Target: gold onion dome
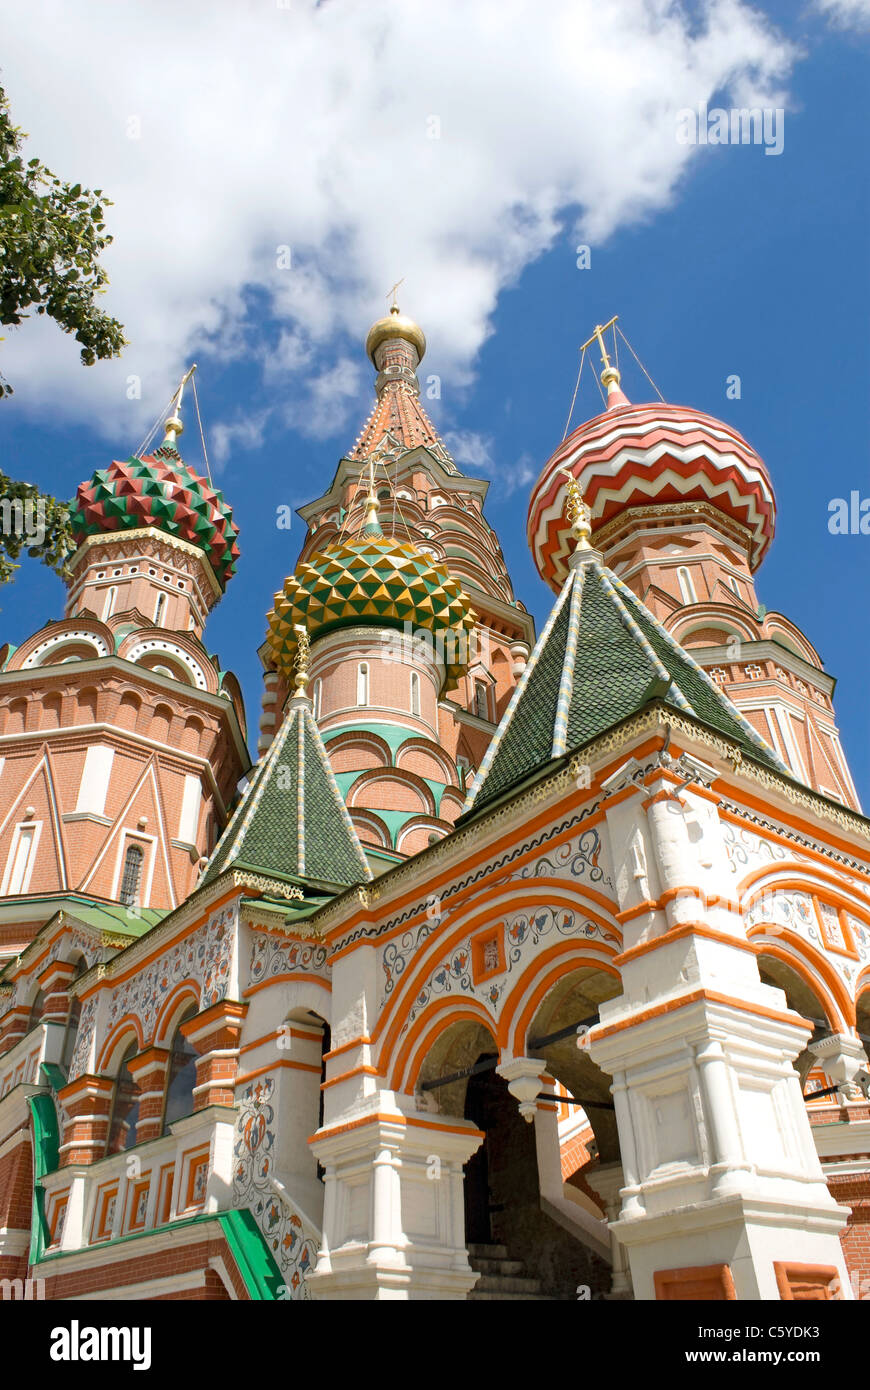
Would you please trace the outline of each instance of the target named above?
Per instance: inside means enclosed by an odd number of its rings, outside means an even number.
[[[269,613],[267,643],[277,668],[292,680],[300,628],[307,630],[310,640],[339,627],[363,625],[394,629],[432,642],[434,651],[443,657],[445,668],[444,690],[453,689],[467,668],[468,634],[475,624],[468,596],[446,568],[408,542],[385,536],[376,522],[377,500],[369,496],[365,524],[359,537],[335,540],[323,550],[297,566],[296,572],[287,578]]]
[[[426,340],[423,331],[415,321],[400,312],[398,305],[394,303],[388,315],[376,321],[369,330],[366,340],[365,349],[368,356],[376,367],[375,353],[382,344],[390,340],[401,339],[413,345],[417,353],[418,362],[423,359],[426,349]]]

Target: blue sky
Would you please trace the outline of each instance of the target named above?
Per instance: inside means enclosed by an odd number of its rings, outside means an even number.
[[[277,506],[298,506],[323,490],[371,406],[373,373],[363,354],[364,329],[383,309],[390,281],[405,273],[401,307],[420,320],[432,343],[422,371],[442,376],[442,400],[426,403],[436,421],[492,481],[487,514],[501,539],[516,590],[541,625],[551,602],[525,547],[525,518],[530,485],[562,436],[583,338],[614,313],[666,398],[720,416],[744,433],[769,466],[778,502],[777,538],[756,579],[760,600],[801,626],[838,680],[834,704],[863,805],[870,806],[865,613],[870,537],[830,535],[828,502],[855,489],[870,497],[866,406],[868,374],[868,198],[865,121],[870,6],[773,3],[751,10],[735,1],[687,6],[681,29],[667,6],[665,38],[643,27],[635,0],[618,3],[627,42],[598,35],[613,94],[572,114],[572,85],[541,69],[548,50],[560,64],[564,35],[544,35],[525,73],[493,56],[487,114],[453,113],[466,61],[445,44],[432,60],[436,76],[413,110],[440,116],[444,136],[402,164],[376,84],[286,123],[297,141],[288,157],[280,100],[265,125],[259,110],[246,131],[245,92],[224,84],[240,146],[209,136],[210,96],[194,82],[196,47],[182,43],[171,72],[124,97],[86,98],[77,122],[68,85],[76,62],[58,63],[55,83],[37,83],[51,5],[12,2],[16,36],[4,44],[3,83],[35,149],[61,174],[103,187],[117,202],[109,306],[123,318],[132,343],[119,367],[78,368],[72,343],[38,325],[1,343],[2,367],[17,393],[0,407],[0,454],[5,470],[63,496],[109,458],[128,456],[160,410],[186,361],[199,361],[199,392],[216,475],[241,525],[242,560],[206,631],[207,645],[242,678],[254,743],[261,691],[257,649],[273,594],[293,566],[304,532],[276,529]],[[730,107],[746,91],[771,95],[785,107],[784,153],[772,158],[754,146],[672,152],[673,110],[704,99]],[[62,585],[29,560],[0,595],[0,638],[17,643],[62,610]],[[537,146],[517,153],[516,83],[551,106],[558,160],[540,114],[528,108]],[[297,7],[293,50],[327,44],[322,11],[341,12],[339,5]],[[146,142],[150,119],[189,78],[176,134]],[[257,43],[276,16],[245,4],[245,42]],[[133,5],[130,66],[117,77],[119,92],[142,64]],[[181,450],[195,468],[202,461],[191,410]],[[574,421],[598,412],[598,397],[586,376]],[[97,3],[80,22],[83,53],[101,25]],[[650,395],[641,377],[627,368],[623,383],[632,400]],[[122,384],[132,372],[142,376],[142,401],[128,404]],[[289,273],[268,264],[283,243],[294,247]],[[142,120],[141,141],[117,133],[132,113]],[[486,29],[496,11],[483,0],[470,8]],[[591,269],[577,270],[575,247],[591,245]],[[741,377],[742,399],[726,399],[726,377]],[[311,210],[331,179],[337,184],[315,218]],[[532,8],[516,2],[513,20],[532,22]],[[645,102],[655,105],[653,137],[645,126]],[[628,89],[651,82],[636,109]],[[387,11],[380,40],[394,42]],[[498,100],[504,113],[481,132]],[[350,35],[363,52],[372,33]],[[704,27],[718,36],[698,49]],[[461,20],[445,5],[445,27]]]

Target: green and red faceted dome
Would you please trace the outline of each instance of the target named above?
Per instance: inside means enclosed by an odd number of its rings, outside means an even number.
[[[628,508],[697,501],[705,502],[743,525],[749,533],[749,564],[755,571],[774,537],[775,501],[769,475],[760,457],[733,427],[695,409],[659,402],[633,406],[618,388],[618,375],[612,371],[607,410],[583,424],[564,440],[545,466],[533,490],[528,515],[528,540],[538,572],[557,593],[566,579],[573,541],[565,507],[566,469],[579,483],[592,514],[593,545],[595,532]]]
[[[173,445],[165,443],[151,455],[133,456],[124,462],[113,461],[108,468],[96,471],[89,480],[80,485],[71,507],[71,523],[77,544],[82,544],[87,537],[151,526],[202,549],[223,589],[233,574],[239,554],[237,527],[233,523],[232,512],[223,495],[184,463]]]

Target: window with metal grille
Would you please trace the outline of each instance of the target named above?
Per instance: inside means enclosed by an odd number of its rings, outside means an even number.
[[[141,847],[134,844],[128,847],[125,857],[120,894],[120,903],[131,906],[137,902],[142,870],[144,855]]]
[[[486,684],[480,681],[476,681],[474,687],[474,713],[479,717],[485,720],[490,720],[489,709],[488,694]]]

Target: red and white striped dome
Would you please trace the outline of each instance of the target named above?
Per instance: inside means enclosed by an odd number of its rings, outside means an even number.
[[[751,536],[749,563],[756,570],[774,535],[775,501],[769,475],[760,457],[734,428],[692,408],[662,403],[631,405],[620,390],[611,390],[609,409],[581,425],[562,443],[545,466],[531,495],[527,536],[539,574],[558,592],[568,572],[567,561],[574,544],[565,510],[566,469],[578,480],[592,513],[592,532],[629,507],[688,501],[704,501],[746,526]]]

